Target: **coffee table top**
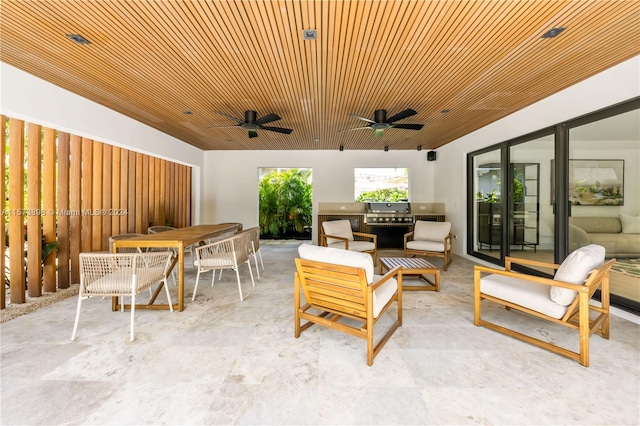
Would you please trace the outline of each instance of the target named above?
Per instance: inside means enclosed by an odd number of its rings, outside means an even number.
[[[383,257],[378,260],[388,269],[391,269],[396,267],[401,266],[405,272],[411,272],[412,269],[419,270],[430,270],[434,269],[437,270],[438,268],[424,259],[416,257],[415,258],[393,257]]]

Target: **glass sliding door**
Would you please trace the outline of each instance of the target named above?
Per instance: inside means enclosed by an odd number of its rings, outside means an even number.
[[[472,167],[473,173],[471,178],[473,188],[470,206],[473,220],[472,231],[472,240],[470,246],[477,257],[485,257],[497,259],[502,259],[503,223],[504,218],[502,210],[502,186],[503,174],[501,168],[501,149],[491,151],[474,155],[472,159]]]
[[[626,102],[468,154],[467,161],[468,214],[467,254],[503,266],[505,256],[522,257],[552,263],[561,263],[569,253],[582,246],[594,243],[605,247],[607,257],[617,259],[610,275],[611,302],[615,306],[640,314],[640,97]],[[555,271],[542,268],[528,269],[533,273],[550,277]]]
[[[569,222],[569,251],[588,244],[598,244],[605,248],[607,258],[617,258],[616,263],[610,275],[610,287],[612,303],[638,311],[640,307],[640,124],[640,109],[635,109],[587,123],[571,126],[569,133],[568,195],[571,206]]]
[[[555,237],[554,222],[554,213],[552,203],[552,169],[554,165],[554,134],[548,134],[525,142],[514,144],[509,147],[509,165],[510,163],[508,210],[509,239],[508,252],[510,256],[532,259],[554,263],[554,241]],[[553,274],[554,270],[538,269],[542,272]]]

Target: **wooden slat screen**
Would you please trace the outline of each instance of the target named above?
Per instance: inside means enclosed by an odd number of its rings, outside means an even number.
[[[8,144],[9,148],[2,163],[2,171],[8,164],[8,186],[2,179],[2,190],[7,201],[3,206],[4,220],[0,221],[0,235],[7,234],[8,248],[8,260],[3,255],[1,264],[5,281],[9,280],[10,303],[25,303],[28,290],[28,297],[40,297],[43,292],[53,292],[79,282],[78,258],[81,251],[108,251],[108,236],[123,233],[145,233],[150,225],[190,226],[191,222],[191,167],[84,138],[2,115],[0,119],[3,131],[2,138],[3,147]],[[58,242],[58,251],[43,260],[41,248],[43,243]],[[7,308],[6,292],[2,291],[0,301],[0,309]]]

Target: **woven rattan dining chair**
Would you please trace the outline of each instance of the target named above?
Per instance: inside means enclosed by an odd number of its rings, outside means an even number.
[[[260,262],[263,272],[264,270],[264,266],[260,250],[260,244],[259,246],[260,236],[260,228],[256,226],[242,231],[243,233],[247,233],[248,237],[248,245],[249,255],[254,259],[256,270],[256,275],[259,281],[261,279],[259,270],[258,261],[258,257],[260,258]]]
[[[221,270],[230,269],[235,271],[240,295],[240,300],[243,301],[243,297],[239,271],[239,265],[246,263],[251,277],[252,285],[255,286],[251,265],[249,260],[248,239],[247,233],[238,233],[228,238],[195,248],[196,258],[195,265],[197,268],[197,273],[196,282],[191,300],[195,300],[198,285],[200,276],[203,272],[213,271],[212,282],[212,287],[214,284],[216,270]]]
[[[113,235],[109,238],[109,248],[113,253],[113,242],[119,240],[127,239],[131,238],[144,236],[146,234],[136,233],[125,233],[121,234]],[[138,247],[137,248],[131,247],[123,247],[117,249],[117,253],[141,253],[146,250]]]
[[[125,233],[121,234],[113,235],[109,238],[109,248],[113,253],[113,242],[119,240],[127,239],[132,238],[144,236],[146,234],[136,233]],[[135,247],[121,247],[117,249],[117,253],[143,253],[149,250],[145,248]],[[149,295],[153,294],[151,288],[149,288]],[[174,278],[174,285],[175,283],[175,276]]]
[[[79,258],[80,276],[80,284],[77,310],[71,340],[75,340],[81,309],[82,300],[91,297],[131,297],[131,313],[130,340],[134,341],[134,319],[136,295],[145,290],[150,289],[154,284],[159,282],[164,286],[170,310],[173,311],[170,295],[166,280],[166,276],[173,254],[169,251],[163,252],[137,253],[81,253]],[[121,300],[120,304],[124,312],[124,300]]]
[[[163,225],[157,225],[153,226],[149,226],[147,230],[148,234],[154,234],[176,229],[175,227]],[[193,251],[194,247],[195,246],[192,245],[185,247],[184,252],[189,254],[191,258],[191,264],[194,260]],[[177,256],[177,250],[173,249],[175,256]],[[175,276],[174,278],[174,285],[175,283]]]

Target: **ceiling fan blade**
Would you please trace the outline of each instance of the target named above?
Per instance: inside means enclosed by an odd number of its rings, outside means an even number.
[[[253,124],[259,125],[264,124],[275,121],[279,120],[282,118],[277,115],[273,113],[271,113],[259,119],[255,120]]]
[[[244,123],[244,121],[235,117],[229,115],[222,112],[216,111],[213,112],[220,115],[221,115],[233,121],[235,121],[239,123]]]
[[[404,129],[417,130],[421,130],[424,125],[422,124],[392,124],[392,127],[395,128]]]
[[[249,138],[253,138],[258,136],[258,134],[256,130],[248,130],[248,136]]]
[[[292,129],[283,128],[277,127],[264,126],[260,126],[261,129],[271,131],[287,134],[291,134],[292,133]]]
[[[230,128],[234,128],[241,127],[238,125],[230,125],[226,126],[208,126],[208,128],[217,129]]]
[[[371,129],[371,127],[366,126],[368,127],[363,127],[348,129],[342,130],[339,132],[344,132],[356,130],[360,130]]]
[[[375,121],[355,114],[349,114],[350,116],[370,123],[375,123]]]
[[[384,129],[375,129],[375,132],[374,137],[382,137],[384,133]]]
[[[394,122],[417,114],[417,112],[411,109],[407,109],[405,110],[400,112],[388,118],[385,122],[388,123],[392,123]]]

